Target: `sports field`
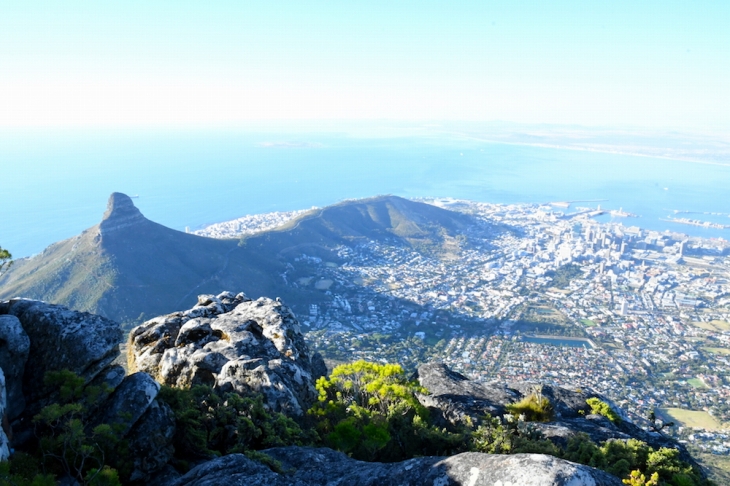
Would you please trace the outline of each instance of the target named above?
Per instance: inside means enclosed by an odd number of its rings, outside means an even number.
[[[679,425],[687,427],[700,428],[710,431],[716,431],[728,428],[722,424],[708,413],[704,411],[696,411],[677,408],[666,408],[660,410],[661,415],[669,419],[674,421]]]

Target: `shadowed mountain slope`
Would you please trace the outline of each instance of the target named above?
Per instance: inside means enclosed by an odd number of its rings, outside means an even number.
[[[100,314],[123,322],[165,313],[189,306],[198,294],[219,292],[226,289],[242,290],[251,296],[274,295],[296,299],[298,290],[286,287],[281,276],[289,259],[304,253],[315,255],[340,244],[371,240],[398,242],[431,253],[442,253],[448,242],[467,228],[472,220],[468,216],[393,196],[346,202],[308,213],[281,228],[252,236],[242,241],[207,238],[176,231],[146,219],[125,194],[115,193],[110,196],[107,209],[101,222],[75,237],[53,244],[34,257],[18,260],[0,279],[0,299],[20,296],[42,300]]]

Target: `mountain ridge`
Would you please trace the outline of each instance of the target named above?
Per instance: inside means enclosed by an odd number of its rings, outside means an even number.
[[[304,214],[281,227],[240,239],[216,239],[199,236],[171,229],[145,218],[128,196],[115,192],[110,196],[101,222],[76,236],[53,244],[34,257],[17,260],[12,268],[0,277],[0,299],[18,296],[44,300],[95,313],[123,322],[139,322],[147,316],[171,312],[190,304],[197,294],[218,292],[227,288],[241,288],[250,296],[279,295],[289,298],[301,290],[285,287],[280,280],[289,259],[299,253],[325,254],[338,245],[370,240],[396,242],[424,251],[438,253],[448,239],[454,237],[472,223],[468,216],[394,196],[379,196],[362,200],[347,201]]]

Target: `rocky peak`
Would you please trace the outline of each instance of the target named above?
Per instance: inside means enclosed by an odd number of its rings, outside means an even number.
[[[136,207],[130,197],[122,193],[115,192],[111,194],[108,201],[107,208],[100,225],[100,229],[102,236],[123,228],[130,227],[147,220]]]
[[[327,371],[319,353],[310,354],[296,318],[288,307],[279,301],[267,298],[249,299],[242,293],[223,292],[217,296],[200,295],[196,306],[188,310],[154,318],[130,331],[128,354],[129,370],[148,372],[162,384],[183,388],[199,384],[213,386],[225,392],[233,391],[244,394],[252,392],[263,394],[265,405],[275,411],[282,411],[301,416],[316,399],[315,380]]]

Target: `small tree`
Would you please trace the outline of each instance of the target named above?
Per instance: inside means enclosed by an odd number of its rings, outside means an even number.
[[[0,275],[4,269],[9,268],[12,264],[12,256],[9,251],[0,247]]]
[[[45,385],[58,388],[60,401],[44,407],[39,414],[34,417],[35,430],[38,437],[44,471],[54,472],[73,478],[81,484],[95,486],[120,484],[117,472],[107,465],[107,460],[113,453],[120,441],[117,430],[111,425],[101,424],[88,430],[90,412],[100,404],[112,390],[105,386],[85,386],[84,379],[69,370],[48,371],[44,379]]]
[[[319,393],[319,400],[309,412],[326,444],[361,460],[375,460],[394,461],[421,455],[442,455],[459,451],[466,445],[464,435],[439,429],[430,422],[428,410],[418,401],[417,394],[424,394],[428,391],[416,383],[408,380],[404,370],[400,365],[371,363],[362,360],[353,363],[337,366],[329,378],[322,377],[317,380],[316,386]]]

